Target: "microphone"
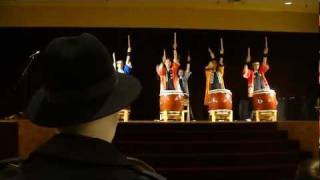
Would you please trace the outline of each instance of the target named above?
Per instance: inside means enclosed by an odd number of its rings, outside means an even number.
[[[29,56],[30,60],[26,67],[22,73],[21,75],[21,79],[26,75],[31,65],[35,60],[35,58],[34,57],[39,54],[40,54],[40,50],[37,51]]]
[[[41,53],[40,52],[39,50],[29,56],[29,58],[32,58],[37,55]]]

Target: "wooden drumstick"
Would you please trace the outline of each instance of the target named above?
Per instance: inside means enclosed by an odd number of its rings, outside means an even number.
[[[265,48],[268,48],[268,38],[269,37],[265,36]]]
[[[163,49],[163,55],[162,59],[163,63],[164,63],[167,57],[166,56],[166,51],[167,50]]]
[[[212,60],[213,58],[214,60],[215,56],[213,52],[209,46],[208,51]]]
[[[220,54],[224,54],[224,47],[223,42],[223,38],[221,36],[220,41]]]
[[[268,54],[268,39],[266,35],[265,38],[265,46],[264,53],[265,55]]]
[[[248,47],[247,54],[247,58],[246,62],[249,63],[251,60],[251,56],[250,47]]]
[[[132,48],[131,47],[130,35],[128,35],[128,48]]]
[[[189,49],[188,52],[187,61],[190,62],[191,61],[191,57]]]
[[[174,41],[173,48],[176,49],[177,47],[177,36],[175,31],[174,34]]]
[[[116,65],[116,59],[115,52],[112,53],[113,61],[113,65],[115,70],[117,70]]]

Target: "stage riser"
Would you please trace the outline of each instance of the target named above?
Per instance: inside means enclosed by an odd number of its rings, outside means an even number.
[[[167,177],[170,177],[170,180],[192,179],[211,180],[240,180],[246,180],[250,179],[255,180],[290,180],[294,179],[294,175],[297,167],[296,164],[289,164],[287,165],[283,165],[279,167],[269,166],[264,166],[260,167],[254,166],[245,168],[241,167],[235,168],[225,167],[217,169],[215,168],[199,169],[189,168],[176,170],[174,169],[160,169],[157,171]]]
[[[172,123],[119,123],[118,130],[114,143],[119,150],[130,156],[139,158],[147,162],[154,167],[157,171],[165,176],[170,180],[195,179],[207,180],[218,179],[253,179],[257,180],[268,179],[281,179],[286,180],[293,179],[298,164],[307,157],[310,157],[310,153],[305,153],[300,151],[298,142],[289,140],[287,131],[278,131],[276,123]]]
[[[3,159],[10,157],[14,157],[17,156],[18,152],[18,142],[15,140],[18,138],[18,134],[17,131],[18,127],[16,124],[10,123],[0,123],[0,144],[1,142],[0,149],[0,160]]]
[[[223,131],[219,132],[215,131],[205,132],[194,132],[179,131],[175,132],[148,132],[148,136],[143,132],[138,133],[131,132],[133,133],[124,132],[116,134],[116,141],[127,141],[139,139],[145,141],[178,141],[187,139],[190,140],[197,140],[201,139],[202,140],[219,141],[224,140],[222,141],[249,140],[283,140],[287,139],[287,132],[283,131],[251,131],[253,132],[247,131],[243,132],[235,131]]]
[[[126,141],[128,142],[115,142],[116,145],[121,151],[129,153],[134,152],[157,153],[201,153],[212,152],[219,153],[226,152],[230,153],[245,152],[272,152],[285,151],[289,150],[293,148],[299,148],[298,142],[290,141],[264,142],[245,142],[247,141],[241,142],[214,142],[210,141],[206,142],[191,142],[193,141],[185,142],[174,142],[170,141],[166,142],[132,142]]]
[[[178,167],[183,168],[193,167],[198,168],[212,166],[214,165],[218,168],[224,166],[228,167],[237,166],[255,166],[268,165],[270,166],[274,164],[297,163],[301,160],[300,153],[298,152],[283,152],[281,153],[266,153],[252,154],[254,155],[248,154],[237,154],[239,155],[231,154],[224,154],[226,155],[218,154],[210,154],[204,155],[198,154],[181,156],[177,155],[178,156],[170,155],[161,155],[161,154],[149,156],[147,155],[135,155],[137,154],[128,155],[142,159],[147,162],[151,165],[155,167],[178,168]]]
[[[200,124],[192,123],[131,123],[120,123],[117,128],[118,132],[118,133],[123,132],[139,132],[139,130],[141,130],[140,132],[148,133],[151,132],[177,132],[182,131],[197,132],[201,132],[224,131],[238,131],[259,130],[257,131],[266,130],[277,130],[277,126],[276,123],[198,123]]]

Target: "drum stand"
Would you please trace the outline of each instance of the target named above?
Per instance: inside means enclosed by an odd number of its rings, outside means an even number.
[[[253,115],[254,115],[257,122],[260,122],[262,120],[270,120],[274,122],[278,121],[277,120],[277,110],[255,110],[254,112],[253,110]]]
[[[182,110],[184,111],[164,111],[160,112],[160,121],[168,122],[168,120],[179,121],[180,119],[180,122],[185,122],[185,119],[187,112],[188,114],[187,110]]]
[[[128,122],[130,116],[131,110],[129,109],[122,109],[122,110],[118,112],[118,117],[119,121]]]
[[[208,111],[209,113],[209,118],[210,118],[212,122],[216,122],[216,120],[220,120],[232,122],[233,120],[233,110],[223,109],[218,109],[214,110],[210,110]]]
[[[190,111],[190,105],[189,98],[186,98],[183,103],[184,109],[182,112],[181,122],[186,122],[184,121],[190,122],[191,118],[190,113],[191,109]]]

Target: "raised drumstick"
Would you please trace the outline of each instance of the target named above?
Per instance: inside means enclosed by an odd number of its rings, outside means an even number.
[[[163,49],[163,55],[162,59],[163,63],[164,63],[167,57],[166,56],[166,51],[167,50]]]
[[[265,48],[268,48],[268,38],[269,37],[265,36]]]
[[[248,64],[251,60],[251,56],[250,47],[248,47],[247,53],[247,57],[246,61]]]
[[[177,36],[175,31],[174,34],[174,39],[173,48],[176,49],[177,47]]]
[[[268,46],[268,39],[266,35],[265,37],[265,44],[264,53],[265,55],[268,54],[268,49],[269,51]]]
[[[223,42],[223,38],[221,36],[220,41],[220,54],[224,54],[224,47]]]

